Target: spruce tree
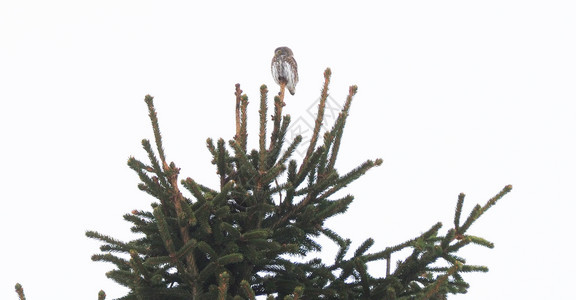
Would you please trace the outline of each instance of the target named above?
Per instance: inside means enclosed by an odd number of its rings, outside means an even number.
[[[148,156],[147,163],[131,156],[127,164],[140,178],[139,189],[155,198],[149,211],[134,211],[124,215],[124,219],[132,224],[131,230],[141,236],[127,243],[94,231],[85,232],[87,236],[102,241],[101,254],[93,255],[92,260],[112,263],[116,268],[106,273],[107,277],[128,288],[128,294],[118,299],[253,299],[260,295],[274,299],[446,299],[448,294],[466,293],[469,286],[461,275],[467,272],[487,272],[487,267],[466,264],[466,260],[456,254],[463,247],[473,243],[490,248],[494,245],[485,239],[466,233],[473,223],[512,188],[508,185],[484,205],[476,205],[467,218],[461,221],[464,193],[458,196],[453,226],[444,233],[439,232],[443,224],[436,223],[423,233],[402,243],[374,252],[369,251],[375,240],[369,238],[350,253],[351,240],[342,237],[325,225],[327,219],[345,212],[354,199],[352,195],[335,196],[345,187],[381,163],[381,159],[369,160],[342,174],[335,167],[347,118],[357,87],[352,85],[342,109],[330,130],[322,132],[331,71],[326,69],[312,136],[302,159],[294,159],[294,152],[303,139],[299,136],[289,142],[286,135],[292,118],[282,114],[284,103],[284,85],[273,99],[272,131],[268,135],[268,88],[263,84],[260,89],[258,146],[250,151],[247,143],[248,99],[237,84],[235,88],[236,104],[236,134],[227,142],[223,139],[206,141],[220,186],[209,187],[191,178],[180,179],[180,170],[174,162],[169,162],[164,151],[157,113],[151,96],[145,96],[154,135],[154,144],[145,138],[141,143]],[[339,249],[334,260],[329,262],[316,258],[302,262],[294,257],[304,258],[322,249],[316,239],[323,234],[337,244]],[[381,260],[386,262],[385,277],[370,275],[367,263]],[[391,262],[395,253],[408,248],[412,253],[392,267]],[[18,293],[23,300],[23,288],[17,284]],[[101,291],[98,299],[105,299],[105,294]]]

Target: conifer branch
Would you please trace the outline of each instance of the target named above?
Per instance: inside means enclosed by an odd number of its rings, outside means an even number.
[[[276,161],[282,149],[288,126],[290,123],[291,119],[289,115],[285,115],[282,119],[282,121],[279,129],[274,133],[275,137],[274,141],[275,141],[273,145],[270,145],[267,156],[267,166],[275,165],[275,163],[280,163],[280,161],[277,162]],[[284,152],[284,157],[288,156],[289,158],[294,150],[289,150],[289,149]],[[298,139],[296,136],[291,144],[292,145],[294,141]],[[287,154],[288,151],[291,154]]]
[[[465,194],[464,193],[460,193],[458,197],[458,200],[455,213],[454,223],[456,232],[460,231],[459,230],[460,220],[462,209],[463,203],[465,196]]]
[[[507,185],[496,195],[489,200],[482,208],[480,211],[479,216],[480,216],[491,207],[499,200],[505,195],[511,191],[512,189],[512,185]]]
[[[362,288],[363,292],[363,294],[369,297],[371,293],[370,290],[370,286],[369,277],[370,277],[367,272],[367,268],[365,263],[364,263],[360,257],[356,257],[354,260],[355,267],[358,272],[360,276],[360,284]]]
[[[255,295],[256,297],[254,290],[253,291],[248,281],[244,280],[242,280],[240,285],[246,297],[251,300],[255,300]]]
[[[327,219],[337,214],[344,213],[355,198],[351,195],[348,195],[338,200],[321,202],[322,204],[328,206],[325,208],[320,210],[317,215],[322,218]]]
[[[371,238],[368,238],[361,244],[355,252],[354,255],[354,257],[358,257],[364,254],[369,248],[373,246],[375,241]]]
[[[218,155],[215,157],[217,168],[217,172],[220,177],[220,186],[221,188],[225,185],[226,181],[226,176],[228,173],[228,168],[227,159],[228,157],[227,152],[225,146],[225,142],[223,139],[219,139],[217,143],[216,154]]]
[[[270,143],[269,152],[275,151],[277,144],[280,140],[279,135],[280,127],[282,119],[282,109],[284,105],[283,99],[283,95],[281,96],[274,96],[274,115],[272,116],[273,124],[273,129],[271,135],[271,139]]]
[[[134,274],[134,272],[130,270],[111,270],[105,274],[107,278],[108,278],[120,284],[128,287],[132,289],[135,289],[138,283],[136,279],[135,281]]]
[[[239,168],[238,166],[239,171],[241,171],[246,172],[251,175],[251,177],[257,174],[258,174],[258,172],[250,161],[248,155],[247,157],[246,153],[236,141],[230,140],[232,141],[229,141],[230,146],[234,149],[234,152],[238,160]]]
[[[260,118],[259,147],[259,168],[260,172],[264,172],[267,167],[266,162],[267,151],[266,148],[266,134],[267,112],[267,93],[268,91],[266,85],[262,85],[260,89],[260,107],[259,114]]]
[[[218,300],[226,300],[227,298],[230,278],[230,274],[228,272],[224,272],[219,275],[218,294]]]
[[[326,149],[320,146],[313,154],[305,165],[303,161],[299,169],[299,170],[294,177],[294,179],[292,182],[293,186],[298,187],[306,178],[312,174],[312,179],[314,178],[313,174],[316,170],[315,166],[316,167],[322,155]]]
[[[334,169],[334,167],[340,146],[342,136],[346,120],[348,116],[352,100],[354,96],[357,92],[357,86],[353,85],[355,86],[350,86],[348,95],[344,106],[341,112],[338,117],[333,130],[335,137],[334,144],[332,148],[331,155],[327,170],[330,171]]]
[[[240,88],[240,84],[235,84],[236,109],[236,134],[233,139],[246,151],[247,134],[247,113],[248,97],[241,92],[243,92]]]
[[[304,288],[300,286],[296,287],[293,293],[293,300],[299,300],[301,296],[302,296],[304,292]]]
[[[155,138],[155,141],[160,158],[163,165],[164,169],[167,169],[168,167],[165,156],[159,127],[157,115],[153,102],[153,97],[149,95],[146,95],[145,100],[149,111],[149,115],[152,125]]]
[[[85,233],[87,237],[97,239],[119,248],[127,252],[129,251],[130,247],[126,244],[120,241],[108,236],[100,234],[100,233],[93,231],[86,231],[86,233]]]
[[[197,244],[196,248],[204,253],[209,257],[207,258],[213,259],[217,258],[217,254],[215,250],[206,242],[205,241],[201,241]]]
[[[228,198],[228,194],[231,190],[233,187],[235,183],[232,179],[224,185],[219,193],[213,198],[212,202],[217,206],[224,206]]]
[[[161,167],[153,151],[149,140],[143,138],[142,143],[143,147],[148,154],[150,162],[151,162],[153,172],[156,173],[160,181],[163,185],[163,186],[167,186],[167,184],[163,175],[163,172]]]
[[[145,262],[146,266],[155,266],[166,265],[170,265],[172,264],[174,259],[172,257],[168,256],[157,256],[153,257],[147,258]]]
[[[15,289],[18,295],[20,300],[24,300],[26,299],[25,297],[23,288],[21,284],[17,283],[15,286]]]
[[[329,131],[331,132],[325,132],[324,137],[324,141],[323,148],[327,151],[323,151],[323,152],[318,163],[317,171],[318,173],[318,177],[320,178],[324,178],[329,171],[326,170],[326,168],[328,160],[328,156],[330,152],[330,148],[334,139],[333,131]]]
[[[419,299],[424,300],[425,300],[429,299],[436,294],[437,294],[441,286],[443,286],[450,276],[457,272],[462,266],[461,262],[454,265],[446,272],[446,273],[439,278],[430,286],[429,286],[428,290],[425,295],[421,298]]]
[[[222,256],[217,259],[218,265],[223,266],[231,264],[239,263],[239,262],[243,261],[244,258],[242,254],[238,253],[232,253],[230,254],[224,255]]]
[[[178,184],[178,178],[179,170],[172,162],[168,168],[165,167],[165,172],[167,173],[170,186],[171,199],[178,219],[183,220],[187,217],[183,205],[188,205],[179,189]],[[177,259],[177,266],[183,274],[192,274],[190,279],[187,275],[188,282],[192,289],[192,294],[195,295],[198,293],[197,286],[193,279],[198,277],[198,269],[197,264],[192,252],[189,251],[185,257],[186,267],[184,267]],[[191,222],[179,222],[179,230],[183,245],[191,242],[192,238],[190,236],[190,226]],[[167,230],[167,224],[161,211],[155,208],[154,214],[158,222],[161,235],[164,227]],[[174,243],[166,240],[167,236],[163,236],[164,241],[172,257],[175,253]],[[160,208],[164,208],[163,204]],[[169,233],[167,231],[163,234]]]
[[[293,153],[297,147],[302,141],[302,137],[303,136],[299,135],[294,138],[294,139],[282,156],[278,161],[277,164],[284,164],[293,154]]]
[[[483,207],[478,204],[475,206],[469,216],[459,230],[457,237],[461,237],[468,229],[480,216],[497,202],[501,198],[512,190],[512,185],[507,185],[496,195],[489,200]]]
[[[98,294],[98,300],[105,300],[106,296],[105,292],[102,290],[100,290]]]
[[[217,157],[218,155],[212,139],[211,138],[207,138],[206,142],[206,146],[213,157],[213,159],[212,163],[215,164],[216,164]],[[239,139],[235,137],[235,140]]]
[[[206,201],[206,200],[201,190],[200,191],[200,186],[191,178],[189,177],[182,181],[183,186],[188,189],[197,200],[201,203],[207,202]]]
[[[480,237],[473,236],[469,235],[467,235],[466,238],[469,239],[471,243],[477,244],[491,249],[494,248],[494,244],[492,242],[488,241],[487,240]]]
[[[197,285],[194,281],[199,275],[197,264],[195,259],[191,251],[186,251],[186,255],[185,258],[187,265],[186,267],[181,264],[179,258],[174,241],[170,232],[169,226],[160,206],[154,209],[154,215],[156,218],[159,232],[172,261],[182,274],[191,274],[191,277],[185,275],[185,278],[192,289],[192,294],[194,295],[198,294]],[[188,245],[193,242],[189,235],[188,226],[180,226],[180,232],[182,236],[182,240],[184,244]],[[186,247],[187,250],[189,246]]]
[[[236,103],[235,110],[236,130],[236,134],[234,138],[239,144],[241,144],[240,140],[241,136],[241,96],[243,91],[240,89],[240,85],[238,82],[235,86],[235,93]]]
[[[139,277],[141,276],[145,279],[143,280],[149,281],[151,276],[149,272],[145,267],[142,260],[139,256],[137,252],[134,250],[130,250],[131,261],[131,265],[133,269],[137,273],[135,275]]]
[[[300,168],[297,174],[301,175],[309,161],[311,157],[314,152],[318,138],[319,132],[321,128],[323,121],[326,102],[328,95],[328,88],[330,81],[331,72],[330,68],[327,68],[324,73],[324,79],[325,79],[321,94],[320,101],[318,107],[317,116],[315,122],[315,126],[313,130],[313,134],[309,143],[309,146]]]
[[[456,238],[458,239],[462,239],[464,234],[473,223],[474,221],[478,219],[480,213],[481,207],[478,203],[472,210],[469,215],[467,219],[465,221],[460,227],[460,229],[458,233],[457,231]]]
[[[280,86],[280,90],[278,94],[280,101],[280,115],[282,115],[281,112],[283,106],[285,106],[284,100],[286,84],[288,84],[284,81],[281,81]]]
[[[261,184],[265,185],[270,183],[285,171],[286,167],[282,164],[277,164],[271,168],[260,177],[261,178],[260,180]]]
[[[101,261],[108,262],[112,263],[122,270],[127,270],[131,267],[127,260],[124,259],[114,255],[108,253],[106,254],[96,254],[91,257],[92,262],[93,261]]]
[[[158,230],[162,239],[167,250],[171,256],[175,256],[175,251],[176,251],[174,243],[171,236],[168,224],[160,206],[154,209],[154,215],[157,221]]]
[[[450,229],[442,240],[440,245],[442,249],[443,249],[447,248],[450,243],[455,239],[456,233],[457,231],[454,229]]]
[[[361,176],[365,174],[368,170],[376,166],[381,165],[382,161],[381,159],[376,159],[375,161],[369,160],[364,163],[358,167],[352,170],[346,174],[340,177],[333,183],[331,188],[318,197],[320,199],[324,199],[328,197],[357,179]]]
[[[339,235],[335,232],[330,229],[326,228],[322,228],[321,231],[323,234],[332,240],[341,247],[347,246],[346,245],[349,240],[345,240]]]
[[[177,258],[181,258],[184,257],[197,246],[197,241],[194,239],[192,239],[185,244],[177,251],[175,255]]]
[[[247,114],[248,98],[246,95],[242,95],[241,100],[241,112],[242,116],[241,119],[241,133],[240,144],[245,153],[247,149]]]
[[[151,178],[144,172],[147,170],[147,166],[134,158],[135,157],[130,157],[127,162],[128,166],[136,172],[143,183],[138,186],[141,190],[145,191],[162,202],[166,201],[165,199],[162,188],[157,180],[157,176]]]

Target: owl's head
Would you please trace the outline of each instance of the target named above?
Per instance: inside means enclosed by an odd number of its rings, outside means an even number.
[[[275,51],[275,55],[276,57],[281,56],[292,56],[293,54],[292,50],[290,48],[286,47],[277,47]]]

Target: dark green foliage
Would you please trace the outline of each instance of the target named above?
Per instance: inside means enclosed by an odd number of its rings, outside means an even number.
[[[190,178],[179,180],[180,169],[166,160],[156,113],[151,95],[145,98],[153,128],[156,150],[147,139],[141,143],[148,156],[148,164],[131,157],[127,162],[140,178],[139,188],[157,199],[150,211],[135,211],[123,217],[132,224],[132,231],[143,236],[127,243],[89,230],[85,235],[105,242],[100,248],[103,253],[94,255],[93,260],[113,263],[116,268],[106,274],[111,279],[129,288],[130,292],[120,299],[253,299],[259,295],[268,295],[269,299],[444,299],[448,293],[465,293],[469,285],[461,277],[462,272],[487,271],[486,267],[466,265],[465,261],[454,253],[471,243],[492,247],[490,242],[466,233],[471,224],[510,189],[510,185],[482,207],[478,205],[460,226],[460,217],[464,195],[459,197],[455,218],[455,227],[442,236],[439,231],[443,224],[438,223],[422,234],[404,243],[375,252],[369,252],[375,241],[369,238],[349,256],[350,242],[323,225],[328,218],[346,211],[353,199],[351,195],[335,197],[338,192],[372,168],[381,164],[380,159],[366,161],[354,169],[340,175],[335,166],[349,109],[357,88],[352,86],[344,106],[331,130],[323,134],[323,140],[319,142],[331,72],[327,69],[319,103],[315,127],[305,155],[300,162],[293,158],[294,149],[302,142],[302,136],[287,142],[286,135],[291,118],[281,113],[285,100],[274,96],[273,127],[267,145],[267,86],[261,86],[259,114],[259,141],[257,149],[247,150],[247,113],[248,99],[236,84],[236,134],[230,141],[208,139],[207,143],[220,184],[215,188],[207,187]],[[316,258],[305,262],[297,262],[290,258],[296,256],[304,257],[322,248],[314,239],[321,235],[327,236],[341,248],[331,264]],[[379,260],[387,261],[387,276],[380,278],[370,275],[367,264]],[[409,248],[413,252],[391,271],[390,263],[393,253]],[[105,299],[102,291],[98,299]]]

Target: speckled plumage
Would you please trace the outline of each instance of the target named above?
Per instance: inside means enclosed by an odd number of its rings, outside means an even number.
[[[291,49],[287,47],[278,47],[275,51],[271,64],[272,75],[276,83],[280,85],[283,81],[284,82],[291,95],[295,95],[295,87],[298,82],[297,64],[293,56],[293,53]]]

